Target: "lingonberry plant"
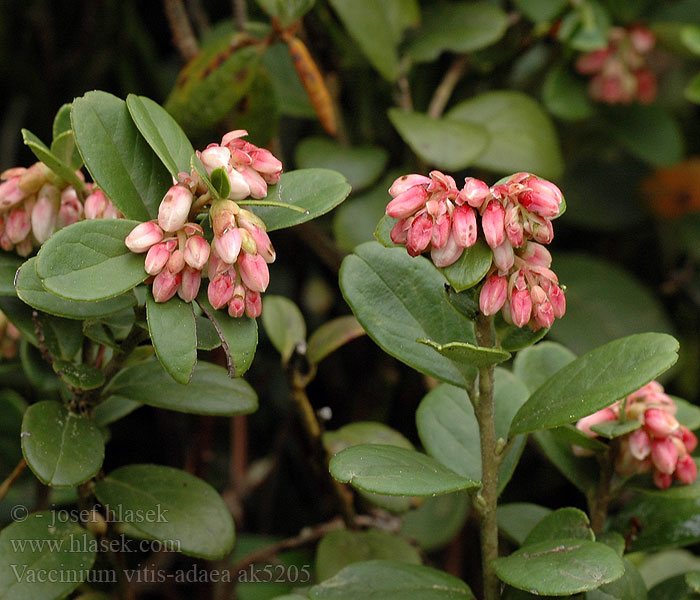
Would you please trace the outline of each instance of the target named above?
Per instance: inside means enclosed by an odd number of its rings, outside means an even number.
[[[700,407],[675,395],[697,396],[697,258],[698,221],[684,218],[700,205],[685,181],[698,165],[683,158],[681,118],[692,128],[690,103],[700,100],[688,57],[699,53],[698,2],[667,3],[595,1],[432,2],[413,0],[234,0],[235,18],[210,29],[201,3],[164,0],[165,14],[185,65],[162,105],[139,93],[81,92],[54,115],[50,145],[24,128],[21,136],[36,160],[0,172],[0,464],[8,469],[0,488],[0,600],[191,598],[270,600],[521,600],[538,597],[584,600],[660,600],[700,598],[697,460]],[[581,249],[613,257],[628,267],[672,273],[662,282],[667,306],[627,271]],[[654,221],[629,199],[641,175]],[[674,329],[666,315],[671,299],[679,318]],[[187,11],[205,32],[197,40]]]

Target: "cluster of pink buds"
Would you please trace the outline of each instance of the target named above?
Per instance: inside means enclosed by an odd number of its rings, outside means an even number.
[[[279,181],[283,165],[269,152],[241,139],[248,132],[237,130],[224,135],[221,145],[213,144],[198,154],[209,175],[217,168],[223,168],[228,176],[231,191],[228,198],[212,201],[211,192],[196,171],[181,173],[160,204],[158,219],[138,224],[124,242],[133,253],[146,253],[145,271],[153,277],[153,295],[156,302],[165,302],[177,293],[184,301],[191,301],[197,296],[205,266],[208,279],[208,299],[215,310],[227,306],[231,317],[247,316],[254,318],[261,314],[262,306],[261,294],[269,284],[268,264],[275,261],[275,252],[261,219],[233,202],[250,197],[257,199],[266,197],[268,185]],[[202,227],[190,220],[208,204],[210,221],[215,235],[210,245],[204,237]]]
[[[653,472],[653,481],[658,488],[664,489],[669,487],[675,479],[684,484],[689,484],[695,481],[697,474],[697,466],[691,454],[698,444],[696,436],[684,426],[680,424],[674,416],[677,408],[672,398],[663,392],[663,388],[658,382],[653,381],[614,404],[578,421],[577,428],[592,437],[598,436],[590,427],[601,423],[623,419],[640,421],[641,427],[620,438],[615,467],[617,472],[623,476]],[[580,456],[588,453],[579,447],[574,447],[574,453]]]
[[[17,353],[17,345],[21,334],[15,326],[9,321],[4,313],[0,310],[0,357],[7,359],[11,359],[15,357]]]
[[[0,174],[0,225],[0,248],[5,251],[15,251],[21,256],[29,256],[35,248],[46,241],[55,231],[85,218],[119,218],[121,215],[104,193],[89,183],[84,185],[88,194],[84,207],[76,190],[58,177],[43,162],[37,162],[28,168],[18,167],[7,170]],[[84,180],[82,173],[76,170],[77,175]]]
[[[636,100],[643,104],[648,104],[654,101],[657,93],[657,83],[655,75],[646,65],[646,57],[654,47],[656,40],[654,34],[646,27],[636,26],[629,29],[615,27],[610,30],[609,45],[605,48],[582,54],[577,60],[575,66],[580,74],[592,76],[589,85],[589,94],[594,100],[608,104],[628,104]]]

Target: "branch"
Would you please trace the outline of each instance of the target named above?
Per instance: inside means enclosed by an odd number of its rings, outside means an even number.
[[[27,465],[27,463],[23,457],[16,466],[12,473],[0,484],[0,501],[5,497],[14,483],[20,476],[23,472]]]
[[[437,119],[441,116],[448,101],[456,85],[466,71],[468,64],[468,58],[465,54],[456,57],[452,64],[445,74],[442,80],[436,89],[430,102],[427,113],[429,117]]]
[[[182,0],[164,0],[164,6],[170,29],[173,35],[173,42],[184,59],[189,60],[199,53],[199,46],[191,24]]]

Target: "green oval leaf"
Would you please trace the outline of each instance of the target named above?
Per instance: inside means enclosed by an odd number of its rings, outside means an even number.
[[[382,494],[405,496],[431,496],[466,489],[475,489],[479,487],[479,482],[461,477],[432,458],[416,451],[398,447],[378,444],[360,444],[346,449],[335,455],[330,462],[329,469],[334,478],[344,483],[348,483],[359,489]]]
[[[613,439],[627,434],[641,427],[641,422],[636,420],[628,420],[626,421],[612,421],[592,426],[591,429],[602,437],[608,439]]]
[[[125,102],[117,97],[102,91],[92,91],[73,101],[71,115],[72,128],[77,144],[86,166],[93,179],[122,213],[129,219],[144,221],[156,217],[159,205],[165,193],[172,183],[171,176],[135,126]]]
[[[595,537],[590,526],[590,522],[586,513],[576,508],[570,507],[565,507],[547,514],[535,525],[524,540],[523,545],[528,546],[538,543],[560,538],[573,539],[580,539],[594,541]]]
[[[623,558],[625,573],[620,579],[604,585],[595,590],[588,591],[586,594],[586,600],[647,600],[647,587],[644,580],[634,564]],[[677,596],[672,600],[680,600]]]
[[[262,324],[270,340],[282,357],[282,362],[286,364],[300,342],[305,342],[306,336],[306,325],[302,313],[294,302],[282,296],[266,295],[263,301]]]
[[[15,296],[15,289],[14,282],[17,270],[23,263],[23,259],[13,255],[3,252],[0,256],[0,295],[5,296]]]
[[[266,200],[277,201],[303,208],[307,213],[302,213],[285,208],[270,206],[252,206],[251,210],[265,222],[268,232],[294,226],[316,218],[330,211],[341,203],[349,194],[351,190],[350,186],[340,173],[326,169],[302,169],[282,174],[280,182],[273,186],[268,186],[268,194]]]
[[[189,413],[220,416],[229,416],[254,412],[257,408],[257,396],[248,383],[241,379],[231,379],[223,367],[202,361],[199,362],[188,385],[179,384],[169,376],[157,360],[149,360],[123,369],[109,382],[103,394],[105,398],[114,396],[166,409]]]
[[[86,481],[95,475],[102,465],[104,454],[104,439],[98,428],[86,417],[70,412],[59,403],[51,401],[43,401],[29,407],[25,413],[22,425],[21,441],[23,454],[31,470],[42,483],[55,487],[74,487]]]
[[[511,354],[497,348],[491,348],[481,347],[461,342],[453,342],[445,344],[440,344],[428,339],[419,339],[416,341],[427,345],[442,355],[459,365],[466,365],[476,367],[482,367],[500,363],[511,358]]]
[[[222,167],[213,170],[210,175],[210,180],[212,185],[215,189],[216,193],[219,198],[228,198],[230,191],[230,181],[226,172]]]
[[[484,127],[490,135],[488,146],[474,161],[473,165],[500,173],[510,173],[516,171],[529,171],[547,178],[556,179],[563,173],[564,164],[555,128],[551,120],[536,101],[524,93],[515,91],[490,91],[455,105],[445,116],[451,121],[456,120],[478,125]]]
[[[74,187],[77,191],[82,191],[85,186],[84,182],[76,175],[75,170],[53,154],[51,150],[35,135],[26,129],[21,129],[24,143],[29,147],[38,159],[51,169],[54,173]]]
[[[603,544],[585,540],[556,539],[525,546],[508,556],[493,560],[492,564],[499,578],[513,587],[540,595],[570,595],[575,593],[594,589],[619,578],[624,574],[624,565],[621,558],[609,547]]]
[[[515,416],[511,428],[511,433],[525,433],[566,424],[592,413],[635,391],[662,373],[677,361],[678,342],[667,334],[645,333],[626,337],[609,343],[588,353],[565,366],[536,390]]]
[[[452,286],[457,292],[461,292],[474,286],[482,280],[488,271],[491,265],[493,256],[491,249],[483,241],[479,240],[473,247],[466,248],[458,260],[451,265],[442,269],[443,274]]]
[[[350,565],[342,570],[334,577],[310,589],[309,597],[315,600],[474,600],[475,598],[467,584],[453,576],[442,571],[419,565],[410,565],[398,562],[385,560],[373,560]]]
[[[198,315],[195,318],[196,323],[197,345],[197,349],[200,350],[211,351],[221,346],[221,340],[215,327],[211,321],[206,316]]]
[[[67,130],[54,139],[50,147],[51,153],[63,163],[68,166],[73,170],[79,170],[83,165],[83,161],[78,150],[72,130]]]
[[[434,119],[422,113],[405,111],[398,108],[392,108],[387,112],[390,120],[403,139],[417,155],[429,164],[445,170],[458,170],[476,162],[476,160],[488,146],[490,137],[485,128],[479,123],[469,123],[455,119]]]
[[[345,344],[352,340],[365,334],[365,331],[354,316],[348,315],[333,319],[323,324],[309,337],[307,347],[307,358],[312,364],[317,364],[327,356]]]
[[[123,294],[145,280],[148,276],[144,269],[144,256],[132,253],[123,242],[138,222],[119,219],[98,219],[82,221],[60,230],[43,244],[37,258],[36,271],[44,286],[51,293],[70,300],[85,301],[105,300]]]
[[[320,137],[310,137],[303,140],[296,145],[294,158],[296,164],[300,169],[313,168],[325,168],[340,172],[345,177],[355,192],[370,185],[383,173],[389,154],[382,148],[374,146],[351,146],[343,145],[336,141]]]
[[[73,521],[55,521],[55,514],[49,510],[30,514],[26,520],[13,523],[0,532],[0,600],[50,600],[66,597],[86,579],[96,557],[96,541],[92,534]]]
[[[470,500],[467,492],[462,491],[433,497],[425,498],[418,508],[410,511],[402,516],[401,527],[401,534],[417,543],[426,552],[432,552],[446,546],[461,529],[468,515],[470,507]]]
[[[508,26],[508,17],[505,12],[495,6],[485,3],[453,2],[437,2],[426,5],[423,15],[423,21],[417,36],[407,49],[415,62],[429,62],[437,59],[443,51],[451,51],[455,53],[469,53],[486,47],[498,41],[504,34]]]
[[[549,111],[555,116],[563,120],[574,121],[591,117],[594,111],[593,106],[588,94],[585,83],[570,72],[568,64],[563,62],[552,67],[549,71],[545,79],[542,92],[543,102]]]
[[[22,265],[17,275],[16,282],[17,295],[23,302],[36,309],[57,316],[81,320],[97,318],[111,315],[132,307],[136,304],[136,298],[133,293],[127,293],[107,300],[92,302],[84,302],[64,299],[46,291],[36,272],[37,257],[32,257]]]
[[[64,133],[71,130],[71,125],[70,116],[72,105],[69,103],[65,103],[58,110],[54,118],[52,129],[52,135],[54,140]]]
[[[208,301],[206,290],[202,289],[198,295],[197,302],[216,330],[227,358],[228,373],[230,377],[240,377],[248,370],[252,363],[255,355],[258,339],[258,332],[256,319],[252,319],[245,316],[240,318],[232,318],[224,311],[215,310]]]
[[[318,581],[323,581],[335,575],[342,569],[348,565],[374,559],[389,559],[402,563],[420,565],[422,561],[419,552],[404,539],[391,533],[375,529],[365,531],[357,531],[343,530],[331,531],[323,537],[318,545],[316,552],[315,570]]]
[[[177,178],[179,172],[189,173],[190,167],[190,157],[195,152],[189,140],[178,124],[168,112],[154,101],[144,96],[129,94],[126,100],[126,104],[132,119],[142,136],[157,155],[173,177]]]
[[[105,382],[105,375],[101,370],[84,363],[75,363],[64,360],[55,360],[51,365],[55,373],[70,386],[82,390],[89,390],[101,387]]]
[[[452,309],[442,293],[445,280],[429,261],[421,257],[411,258],[403,248],[386,249],[374,241],[357,246],[356,253],[345,258],[340,271],[340,285],[345,299],[370,337],[389,354],[422,372],[456,385],[464,385],[464,378],[457,367],[450,360],[438,355],[430,348],[415,341],[420,338],[428,338],[440,343],[452,341],[458,333],[466,343],[475,343],[472,322]]]
[[[144,464],[136,464],[122,467],[112,472],[95,485],[95,494],[102,504],[109,506],[123,514],[150,515],[154,517],[127,522],[130,534],[171,543],[184,554],[209,559],[221,558],[231,551],[234,541],[234,523],[227,506],[214,488],[202,480],[181,470],[164,466]]]
[[[149,288],[146,303],[147,318],[149,333],[157,356],[163,366],[176,382],[183,384],[189,383],[197,361],[197,339],[195,317],[191,303],[184,302],[178,297],[174,297],[162,304],[155,301]]]
[[[498,526],[502,533],[503,533],[517,544],[522,545],[527,536],[537,523],[541,521],[544,517],[551,513],[551,509],[532,503],[509,503],[498,506],[497,513]]]
[[[513,363],[513,373],[525,384],[529,391],[533,392],[560,369],[576,359],[576,355],[565,347],[557,343],[545,341],[518,352]]]

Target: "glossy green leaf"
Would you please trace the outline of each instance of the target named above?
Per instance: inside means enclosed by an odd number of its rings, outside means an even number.
[[[560,23],[557,34],[558,39],[565,43],[570,49],[586,52],[604,48],[607,46],[611,24],[611,18],[608,10],[597,0],[587,0],[578,5],[575,9],[565,14]]]
[[[154,101],[144,96],[129,94],[126,99],[126,103],[129,113],[140,133],[162,162],[173,177],[177,178],[179,172],[190,172],[190,157],[195,152],[188,138],[174,119],[167,111]]]
[[[454,341],[457,335],[465,342],[474,344],[473,323],[452,309],[443,295],[444,278],[424,257],[411,258],[403,248],[387,249],[372,241],[357,247],[356,253],[345,258],[340,271],[340,285],[345,299],[370,337],[386,352],[420,371],[455,385],[464,385],[464,378],[453,363],[415,340],[427,337],[439,343]]]
[[[128,522],[130,533],[148,539],[154,539],[173,544],[175,548],[187,555],[210,559],[221,558],[231,551],[234,541],[234,523],[227,506],[214,488],[202,480],[178,469],[159,465],[135,464],[122,467],[112,472],[95,485],[95,494],[102,504],[119,508],[122,514],[141,514],[144,518]],[[146,518],[150,514],[153,518]]]
[[[627,434],[641,427],[641,422],[636,420],[629,420],[625,421],[612,421],[592,426],[592,431],[607,439],[613,439]]]
[[[476,158],[473,165],[500,173],[510,173],[516,171],[528,171],[547,178],[556,179],[562,174],[564,165],[555,129],[552,122],[536,101],[524,93],[515,91],[492,91],[480,94],[453,107],[445,116],[450,120],[457,120],[479,125],[485,128],[490,135],[490,141],[485,151]]]
[[[508,26],[508,18],[505,12],[493,5],[483,2],[472,3],[468,2],[437,2],[426,5],[423,15],[423,21],[416,37],[408,47],[408,51],[415,62],[429,62],[437,59],[444,50],[456,53],[469,53],[487,47],[501,39]]]
[[[656,104],[648,106],[633,103],[622,110],[611,110],[608,119],[608,126],[626,150],[638,158],[656,167],[672,166],[682,159],[684,152],[683,134],[679,125],[675,119],[668,111]]]
[[[289,360],[298,344],[306,341],[306,325],[302,313],[294,302],[282,296],[274,296],[266,295],[263,300],[262,324],[273,345],[280,354],[284,364]]]
[[[211,351],[221,346],[221,342],[216,329],[210,320],[207,317],[200,315],[195,316],[197,340],[197,349],[200,350]]]
[[[422,113],[405,111],[398,108],[391,108],[388,113],[390,120],[403,139],[417,155],[429,164],[445,170],[459,170],[475,162],[488,146],[490,137],[485,128],[478,122],[469,123],[455,119],[434,119]]]
[[[52,127],[52,138],[55,139],[64,133],[71,130],[71,123],[70,116],[72,105],[69,103],[65,103],[60,107],[55,116]]]
[[[523,14],[536,23],[543,21],[549,21],[558,15],[568,4],[566,0],[514,0],[514,4]]]
[[[228,198],[230,191],[230,181],[226,172],[222,167],[213,170],[209,176],[212,186],[214,187],[219,198]]]
[[[67,410],[59,402],[43,401],[29,407],[25,413],[22,425],[21,441],[23,454],[31,470],[41,482],[54,487],[73,487],[88,480],[100,470],[104,456],[104,439],[98,428],[87,418]]]
[[[506,323],[500,312],[495,317],[496,344],[504,350],[511,352],[515,352],[526,348],[536,343],[548,334],[549,329],[542,328],[537,331],[533,331],[526,327],[519,327]]]
[[[365,334],[364,330],[355,317],[351,315],[347,315],[330,320],[323,324],[309,337],[307,347],[307,358],[312,363],[317,364],[327,356],[345,344]]]
[[[21,339],[19,345],[19,356],[21,363],[21,369],[26,378],[25,382],[29,384],[44,393],[55,395],[58,391],[60,381],[48,364],[41,355],[40,351],[25,340]],[[17,370],[16,364],[12,364],[13,368]]]
[[[373,235],[374,238],[385,247],[389,248],[402,247],[398,244],[395,244],[391,239],[390,234],[393,227],[396,223],[397,219],[392,218],[385,214],[384,214],[377,225]]]
[[[700,407],[675,396],[672,396],[677,408],[675,416],[679,423],[691,430],[695,430],[700,428]]]
[[[539,521],[552,512],[551,509],[532,503],[509,503],[498,506],[497,515],[498,526],[500,531],[519,545],[522,545],[528,535]]]
[[[626,543],[624,538],[619,533],[612,531],[607,531],[596,534],[596,540],[609,546],[620,556],[624,555]]]
[[[37,258],[33,257],[26,261],[21,267],[17,276],[16,288],[18,297],[27,304],[36,309],[56,316],[82,320],[108,316],[132,307],[136,304],[136,299],[133,293],[126,293],[107,300],[93,302],[68,300],[47,292],[37,274],[36,269]]]
[[[545,341],[520,351],[516,356],[513,363],[513,373],[525,384],[529,391],[533,392],[560,369],[576,359],[576,355],[565,347],[557,343]]]
[[[125,238],[138,223],[121,219],[98,219],[78,222],[57,232],[42,246],[37,258],[36,271],[45,288],[56,295],[70,300],[89,301],[103,300],[121,295],[136,286],[148,277],[144,269],[144,256],[133,254],[124,243]]]
[[[524,546],[509,556],[493,560],[492,564],[499,578],[516,588],[540,594],[553,595],[568,595],[597,588],[621,577],[624,573],[624,564],[614,551],[606,545],[586,540],[575,540],[560,538]]]
[[[343,483],[348,483],[359,489],[382,494],[406,496],[431,496],[466,489],[476,489],[480,484],[476,481],[461,477],[432,458],[414,450],[379,444],[362,444],[345,449],[331,459],[329,467],[332,476]]]
[[[375,69],[387,80],[393,81],[399,76],[399,57],[397,48],[405,28],[418,22],[419,18],[418,3],[414,0],[386,0],[380,3],[369,0],[355,0],[351,3],[340,0],[330,0],[331,5],[350,34]]]
[[[398,562],[385,560],[373,560],[349,565],[334,577],[312,588],[309,593],[309,597],[314,600],[474,600],[474,596],[466,583],[442,571],[419,565],[410,565]]]
[[[96,541],[92,534],[73,521],[54,521],[56,515],[51,511],[31,513],[26,520],[13,523],[0,532],[0,600],[52,600],[66,597],[86,579],[96,557]],[[37,544],[37,539],[44,543]]]
[[[677,361],[678,342],[667,334],[645,333],[626,337],[609,343],[588,353],[565,366],[538,388],[514,417],[511,433],[524,433],[564,425],[594,412],[631,393],[655,378]]]
[[[83,161],[76,144],[72,130],[64,132],[53,140],[50,149],[51,153],[63,163],[68,166],[74,171],[80,169],[83,165]]]
[[[588,591],[585,596],[585,600],[647,600],[647,589],[643,579],[634,565],[629,561],[623,558],[625,570],[623,577],[612,582],[606,584],[595,590]]]
[[[690,24],[683,27],[680,34],[681,40],[688,49],[695,55],[700,55],[700,26],[696,24]]]
[[[593,457],[576,457],[572,452],[572,443],[558,435],[560,428],[550,430],[538,431],[534,433],[534,437],[541,450],[560,472],[575,486],[585,494],[596,488],[600,474],[599,463]]]
[[[340,173],[326,169],[302,169],[294,171],[283,173],[279,183],[273,186],[268,186],[268,194],[266,200],[283,202],[305,209],[305,214],[287,208],[267,206],[252,206],[251,210],[265,222],[268,232],[294,226],[316,218],[330,211],[341,203],[349,195],[351,188],[345,179]]]
[[[700,594],[696,593],[688,584],[684,575],[677,575],[677,576],[666,579],[649,590],[648,599],[651,600],[700,600]]]
[[[449,266],[442,269],[444,275],[451,285],[457,292],[461,292],[472,287],[482,281],[491,266],[493,254],[490,248],[483,241],[478,241],[475,245],[469,248],[466,248],[458,260]]]
[[[259,6],[269,15],[278,18],[282,27],[287,28],[295,22],[303,17],[314,5],[316,0],[256,0]]]
[[[411,510],[402,516],[401,527],[401,532],[403,536],[416,542],[426,552],[432,552],[446,546],[461,529],[468,516],[470,505],[470,501],[468,493],[462,491],[449,494],[426,498],[415,510]]]
[[[589,118],[594,112],[593,105],[588,95],[586,84],[569,70],[568,64],[562,62],[550,69],[543,84],[542,97],[544,105],[554,116],[563,120],[574,121]]]
[[[15,296],[15,290],[14,281],[17,270],[23,263],[23,259],[8,253],[3,252],[0,256],[0,295],[5,296]]]
[[[311,168],[325,168],[340,172],[347,180],[355,192],[370,185],[383,173],[389,154],[382,148],[375,146],[347,146],[326,138],[316,137],[310,137],[301,141],[296,147],[294,156],[297,167],[302,169]]]
[[[84,182],[77,176],[74,169],[56,156],[52,152],[38,137],[26,129],[22,129],[23,142],[29,147],[38,159],[51,169],[54,173],[74,187],[78,191],[83,190],[85,186]]]
[[[496,348],[487,348],[461,342],[453,342],[445,344],[440,344],[428,339],[417,339],[418,342],[425,344],[455,363],[459,365],[464,364],[478,368],[499,363],[509,359],[511,355],[507,352]]]
[[[257,396],[248,383],[241,379],[231,379],[224,368],[204,361],[199,362],[188,385],[179,384],[169,376],[158,361],[150,360],[127,367],[119,372],[108,384],[103,394],[105,398],[115,396],[149,405],[176,411],[208,415],[229,416],[254,412],[257,408]]]
[[[135,401],[115,395],[112,395],[95,406],[92,412],[92,419],[97,426],[106,426],[126,416],[143,405],[139,402]]]
[[[563,253],[557,255],[553,266],[566,289],[567,310],[565,318],[556,321],[551,330],[550,337],[580,354],[618,337],[646,331],[673,333],[672,326],[656,295],[632,275],[611,262],[580,253]],[[589,326],[594,321],[597,327]]]
[[[700,74],[698,74],[692,78],[687,85],[684,91],[684,95],[686,99],[697,104],[700,104]]]
[[[552,512],[543,517],[529,532],[522,545],[527,546],[555,539],[580,539],[594,541],[595,539],[588,517],[583,511],[572,507],[565,507]]]
[[[148,327],[152,342],[157,356],[163,366],[176,382],[183,384],[189,383],[197,361],[197,340],[195,319],[191,303],[184,302],[177,296],[164,303],[157,303],[149,289],[146,304]]]
[[[105,376],[102,371],[88,364],[82,363],[75,363],[64,360],[55,360],[51,365],[54,371],[65,382],[70,386],[82,390],[89,390],[101,387],[105,382]]]
[[[124,101],[106,92],[92,91],[73,101],[71,117],[75,140],[89,172],[94,180],[126,218],[144,221],[157,216],[158,207],[165,193],[172,183],[171,176],[136,127]]]
[[[337,430],[324,432],[322,438],[323,444],[329,454],[336,454],[349,447],[361,444],[377,444],[390,445],[413,450],[413,445],[403,434],[380,422],[366,421],[357,421],[344,426]]]
[[[421,565],[422,561],[419,552],[404,539],[391,533],[375,529],[364,531],[339,530],[330,532],[323,537],[317,547],[315,569],[318,580],[322,582],[337,574],[341,569],[351,564],[376,559],[385,559],[408,564]]]
[[[256,320],[245,316],[240,318],[231,318],[226,311],[214,309],[208,301],[206,290],[201,290],[197,298],[197,302],[209,319],[216,330],[227,358],[227,365],[229,376],[234,377],[240,377],[248,370],[252,363],[254,358],[258,340],[258,332]]]

